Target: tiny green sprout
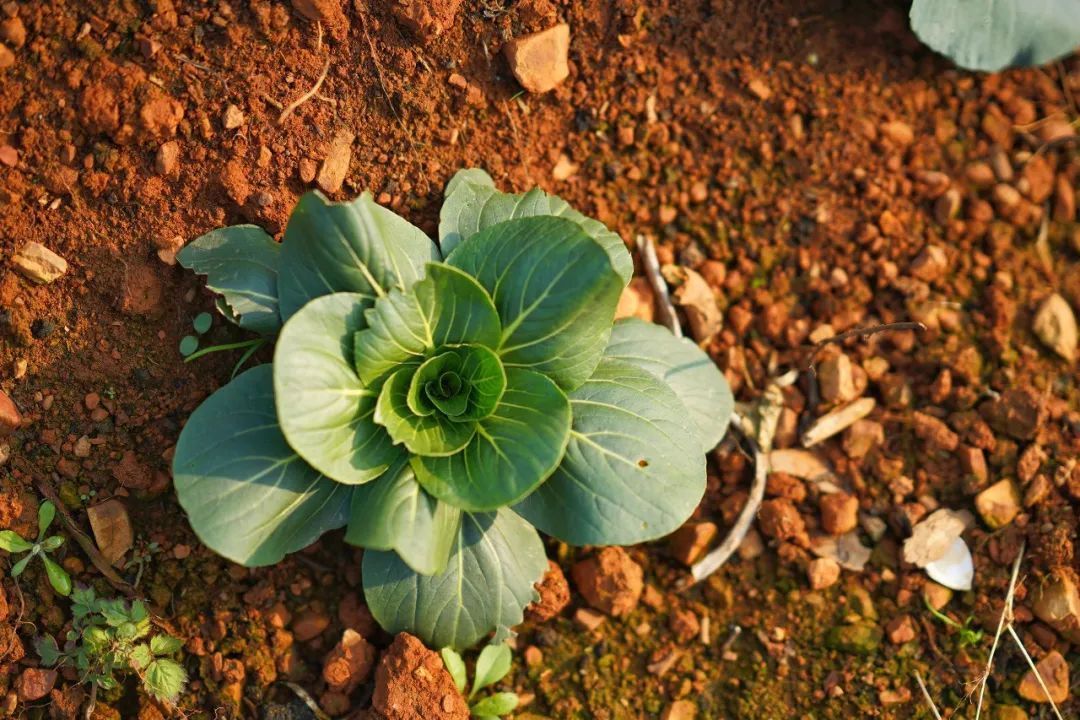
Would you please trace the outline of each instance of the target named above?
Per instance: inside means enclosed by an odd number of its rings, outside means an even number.
[[[212,317],[208,312],[204,312],[197,315],[193,320],[193,326],[197,334],[202,335],[210,330],[212,323]]]
[[[129,604],[121,599],[98,598],[92,588],[78,588],[71,594],[73,621],[62,649],[51,635],[45,635],[36,640],[36,649],[44,665],[73,667],[79,674],[82,682],[107,691],[119,685],[118,675],[133,673],[139,678],[146,692],[162,702],[175,703],[188,678],[182,665],[172,658],[183,646],[180,640],[166,634],[154,634],[149,612],[142,602],[136,601]]]
[[[36,541],[31,543],[10,530],[0,531],[0,548],[10,553],[29,553],[13,565],[10,573],[13,578],[19,577],[34,556],[41,556],[50,584],[57,593],[67,597],[71,592],[72,584],[70,576],[62,567],[47,556],[63,544],[64,538],[58,535],[44,537],[55,516],[56,509],[52,502],[46,501],[39,506],[38,517],[39,531]]]
[[[958,630],[958,640],[960,647],[974,646],[980,643],[984,636],[984,632],[971,626],[974,620],[973,616],[968,616],[962,624],[951,618],[933,607],[925,597],[924,603],[933,616],[945,624]]]
[[[471,716],[480,720],[490,720],[511,714],[520,702],[516,692],[499,692],[480,699],[475,699],[478,692],[496,683],[508,674],[511,664],[511,650],[507,644],[493,644],[485,647],[477,657],[472,687],[467,696]],[[464,661],[460,654],[451,648],[444,648],[440,654],[459,692],[464,696],[468,687],[467,669]]]
[[[197,336],[189,335],[182,338],[179,345],[179,353],[186,358],[189,358],[198,348],[199,342]]]

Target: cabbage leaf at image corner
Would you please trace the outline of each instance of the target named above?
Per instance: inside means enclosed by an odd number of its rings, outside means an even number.
[[[181,265],[207,277],[207,286],[220,294],[219,310],[237,325],[276,340],[273,362],[247,370],[206,399],[191,415],[176,445],[173,470],[178,497],[201,541],[228,559],[251,567],[272,564],[314,542],[327,531],[345,527],[345,541],[364,548],[362,574],[367,601],[376,619],[390,632],[409,631],[436,647],[466,648],[494,632],[498,641],[520,622],[548,565],[538,530],[571,544],[631,544],[656,539],[677,529],[697,506],[705,490],[705,454],[722,439],[734,402],[723,376],[706,354],[690,341],[638,320],[613,321],[617,300],[634,272],[631,257],[619,236],[537,188],[520,196],[499,192],[486,172],[462,170],[448,184],[439,223],[439,244],[365,194],[348,203],[329,202],[315,191],[302,196],[291,216],[280,245],[254,225],[219,229],[194,241],[177,255]]]
[[[1074,51],[1080,44],[1080,3],[1075,0],[913,0],[910,12],[911,27],[920,40],[934,50],[947,56],[959,66],[967,69],[994,72],[1009,68],[1041,65]]]

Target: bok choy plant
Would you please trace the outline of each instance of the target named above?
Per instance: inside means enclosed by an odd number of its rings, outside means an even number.
[[[434,647],[465,648],[495,630],[497,641],[520,621],[548,564],[537,529],[571,544],[633,544],[664,536],[680,526],[698,504],[705,488],[705,453],[721,440],[732,411],[732,395],[720,371],[695,344],[637,320],[613,321],[617,301],[633,272],[632,259],[619,236],[537,188],[523,195],[502,194],[483,170],[463,170],[450,180],[440,218],[438,244],[365,193],[351,202],[335,203],[314,192],[303,196],[290,217],[280,245],[254,225],[219,229],[194,241],[178,254],[180,264],[207,277],[207,287],[221,294],[220,310],[240,326],[277,340],[272,363],[248,369],[204,401],[192,414],[177,441],[173,469],[178,496],[202,542],[234,562],[252,566],[272,564],[343,525],[347,542],[364,547],[362,580],[372,614],[389,632],[410,631]]]

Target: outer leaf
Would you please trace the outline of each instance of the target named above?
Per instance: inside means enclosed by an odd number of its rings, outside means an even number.
[[[45,567],[47,576],[52,587],[59,594],[66,597],[70,595],[72,588],[72,582],[68,573],[58,564],[47,556],[42,553],[41,557]]]
[[[368,605],[379,624],[390,633],[405,631],[418,635],[428,646],[461,649],[472,646],[492,631],[497,631],[495,643],[508,636],[510,628],[522,622],[524,607],[539,597],[533,585],[540,580],[548,567],[543,545],[535,529],[505,507],[494,514],[465,515],[447,569],[436,576],[416,575],[395,553],[367,551],[363,558],[363,584]]]
[[[459,693],[465,694],[467,684],[467,673],[466,666],[460,654],[451,648],[443,648],[440,652],[444,665],[451,676]]]
[[[361,379],[369,386],[404,362],[419,362],[424,354],[448,344],[473,343],[496,349],[501,337],[501,323],[491,298],[479,283],[462,270],[443,264],[428,264],[426,278],[416,284],[410,293],[395,291],[380,299],[367,314],[369,328],[357,335],[354,349],[356,368]]]
[[[50,666],[56,665],[62,655],[55,639],[50,635],[45,635],[36,639],[35,644],[35,648],[43,665]]]
[[[637,367],[621,361],[603,360],[594,377],[571,395],[574,424],[566,454],[556,473],[514,509],[539,529],[573,545],[600,544],[628,545],[658,538],[680,527],[698,504],[705,490],[705,460],[694,427],[679,399],[663,382]]]
[[[550,379],[534,371],[512,368],[507,370],[507,387],[499,404],[491,415],[477,423],[477,433],[463,451],[448,457],[412,456],[411,462],[421,485],[434,496],[468,511],[492,510],[518,501],[532,491],[551,474],[562,458],[569,435],[571,419],[569,402],[566,396]]]
[[[153,660],[153,655],[149,646],[145,644],[139,644],[133,648],[128,657],[131,664],[135,669],[140,670],[147,667]]]
[[[472,689],[470,695],[470,699],[478,692],[500,680],[509,672],[512,659],[510,648],[504,643],[487,645],[479,654],[476,664]]]
[[[430,497],[417,482],[410,466],[404,461],[377,481],[357,487],[354,491],[349,523],[345,538],[347,542],[366,548],[378,550],[395,550],[404,562],[417,573],[428,575],[444,571],[461,523],[461,510]]]
[[[348,518],[351,487],[330,480],[305,463],[288,445],[278,426],[272,388],[271,365],[261,365],[246,371],[202,403],[190,417],[177,442],[172,468],[178,497],[197,535],[205,544],[230,560],[253,567],[277,563],[285,554],[305,548],[326,531],[343,526]]]
[[[33,555],[32,554],[24,557],[13,565],[10,571],[11,577],[16,578],[20,576],[24,571]]]
[[[167,635],[156,635],[150,639],[150,649],[154,655],[170,655],[180,650],[182,646],[182,642],[177,638]]]
[[[506,366],[527,367],[549,376],[564,389],[571,390],[591,376],[607,344],[622,283],[603,249],[571,221],[553,217],[530,217],[496,225],[479,232],[450,256],[448,262],[474,276],[493,298],[503,326],[500,355]]]
[[[33,543],[25,540],[13,531],[9,530],[2,530],[0,533],[0,548],[11,553],[19,553],[28,551],[33,547]]]
[[[273,367],[273,379],[278,421],[289,445],[316,470],[339,483],[358,484],[375,479],[385,471],[401,454],[383,428],[374,421],[378,392],[366,387],[357,376],[352,363],[352,344],[356,331],[364,327],[363,311],[370,303],[363,295],[352,293],[335,293],[317,298],[293,315],[283,328],[276,346]]]
[[[440,259],[438,249],[424,233],[393,212],[377,204],[368,192],[350,202],[340,203],[331,202],[317,192],[309,192],[302,197],[290,217],[283,240],[279,282],[281,316],[285,321],[313,298],[337,292],[353,292],[365,295],[371,299],[384,295],[393,288],[405,291],[423,276],[425,263]]]
[[[395,443],[403,444],[410,453],[434,456],[445,456],[458,452],[468,444],[476,431],[476,423],[454,422],[439,412],[423,416],[414,415],[407,405],[410,384],[415,371],[412,367],[396,371],[383,385],[376,408],[375,420],[384,426]]]
[[[446,258],[461,243],[487,227],[510,219],[547,215],[563,217],[577,224],[608,253],[613,267],[622,279],[624,287],[634,274],[632,258],[621,238],[601,223],[580,213],[559,197],[549,196],[537,187],[523,195],[506,194],[496,190],[490,176],[479,168],[459,171],[448,183],[445,194],[446,198],[440,214],[439,236],[443,254]]]
[[[150,693],[159,699],[171,702],[175,702],[182,690],[187,680],[187,675],[182,666],[170,659],[156,659],[146,668],[145,677],[145,686]]]
[[[512,692],[502,692],[490,696],[479,701],[472,706],[470,710],[474,717],[479,716],[501,717],[509,714],[516,709],[520,701],[518,695]]]
[[[1073,51],[1080,43],[1080,4],[1072,0],[914,0],[910,12],[912,29],[920,39],[933,49],[948,56],[960,66],[968,69],[995,72],[1011,66],[1027,66],[1040,65]]]
[[[676,337],[662,326],[631,318],[618,321],[614,326],[610,342],[605,352],[605,358],[629,362],[649,372],[669,385],[689,412],[702,438],[703,453],[712,450],[725,435],[734,407],[734,398],[726,379],[706,353],[689,339]]]
[[[40,504],[38,512],[38,541],[40,542],[53,521],[56,511],[54,504],[47,500]]]
[[[176,259],[182,266],[207,277],[207,288],[221,294],[229,311],[226,316],[244,328],[262,334],[275,334],[282,324],[278,308],[278,271],[281,246],[259,227],[252,225],[240,225],[215,230],[192,241],[177,254]]]

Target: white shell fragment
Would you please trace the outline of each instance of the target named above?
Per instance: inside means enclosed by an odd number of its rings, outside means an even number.
[[[971,553],[961,536],[964,530],[973,525],[974,519],[970,512],[939,509],[913,528],[912,536],[906,540],[903,549],[904,560],[924,569],[933,580],[953,590],[965,591],[971,589],[974,571]]]
[[[931,579],[948,588],[959,591],[971,590],[974,573],[973,561],[970,550],[962,538],[957,537],[952,542],[944,555],[940,558],[927,564],[925,570]]]

